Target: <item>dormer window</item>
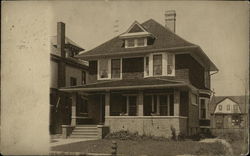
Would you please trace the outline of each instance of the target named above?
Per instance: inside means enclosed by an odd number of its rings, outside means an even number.
[[[146,31],[146,29],[141,25],[137,22],[135,21],[131,26],[126,32],[119,36],[120,38],[121,39],[125,41],[125,48],[132,48],[139,47],[143,47],[147,46],[147,40],[150,39],[154,38],[152,34],[150,32]]]
[[[127,48],[131,47],[135,47],[135,39],[127,39],[127,47],[126,45]]]
[[[147,46],[147,38],[136,38],[134,39],[126,39],[125,42],[125,48],[130,48],[139,47],[143,47]]]
[[[175,74],[175,55],[170,53],[153,53],[155,54],[150,54],[145,57],[144,62],[144,77],[157,76],[174,76]]]

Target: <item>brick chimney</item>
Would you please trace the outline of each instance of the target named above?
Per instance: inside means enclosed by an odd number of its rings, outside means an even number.
[[[57,47],[58,53],[62,56],[60,57],[65,58],[65,48],[64,50],[65,44],[65,23],[61,22],[58,22],[57,25]],[[63,87],[65,87],[65,82],[66,80],[65,73],[66,75],[65,70],[65,62],[62,60],[61,59],[58,63],[58,88]]]
[[[61,57],[65,58],[65,49],[64,51],[65,43],[65,23],[61,22],[58,22],[57,25],[57,49],[61,56]]]
[[[167,10],[169,11],[165,11],[165,27],[169,29],[174,32],[175,32],[176,28],[175,29],[176,23],[176,14],[175,10]]]

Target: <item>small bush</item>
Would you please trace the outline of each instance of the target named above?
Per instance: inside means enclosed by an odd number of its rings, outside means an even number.
[[[218,138],[224,139],[229,142],[231,143],[235,141],[242,140],[244,139],[244,134],[239,132],[226,132],[228,133],[223,133],[219,135],[218,134]]]
[[[227,148],[222,144],[220,142],[216,142],[212,144],[207,144],[205,143],[200,145],[200,147],[196,150],[195,154],[198,155],[216,156],[219,156],[228,154],[227,152]]]
[[[140,135],[137,133],[131,133],[127,131],[120,131],[118,132],[110,133],[107,135],[106,135],[105,139],[111,139],[126,140],[140,141],[141,139],[141,141],[146,140],[164,141],[169,141],[169,139],[168,138],[160,137],[152,136]]]

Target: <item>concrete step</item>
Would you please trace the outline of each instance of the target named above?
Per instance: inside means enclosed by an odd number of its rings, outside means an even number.
[[[80,138],[93,139],[98,139],[98,137],[96,136],[90,136],[86,135],[88,136],[82,135],[71,135],[70,138]]]
[[[96,132],[77,132],[73,131],[71,135],[98,135],[98,133]]]
[[[89,124],[87,125],[76,125],[76,127],[96,127],[97,129],[97,125],[93,125]]]
[[[96,129],[91,130],[93,129],[74,129],[73,132],[89,132],[98,133],[98,130]]]

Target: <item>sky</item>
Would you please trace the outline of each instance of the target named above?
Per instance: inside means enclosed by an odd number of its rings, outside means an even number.
[[[164,12],[167,10],[175,10],[177,15],[176,18],[176,34],[190,42],[200,46],[206,54],[218,68],[219,72],[213,75],[211,81],[211,87],[215,92],[215,96],[244,95],[248,85],[249,45],[248,38],[249,33],[248,12],[248,2],[223,2],[215,1],[211,2],[205,1],[195,1],[191,2],[185,1],[142,1],[138,2],[134,1],[105,1],[76,1],[72,2],[62,1],[55,1],[51,2],[52,12],[53,16],[51,24],[51,36],[56,35],[56,22],[63,21],[66,25],[66,35],[84,49],[89,50],[126,31],[132,23],[136,20],[141,23],[151,18],[164,25]],[[113,27],[118,23],[118,28]]]

